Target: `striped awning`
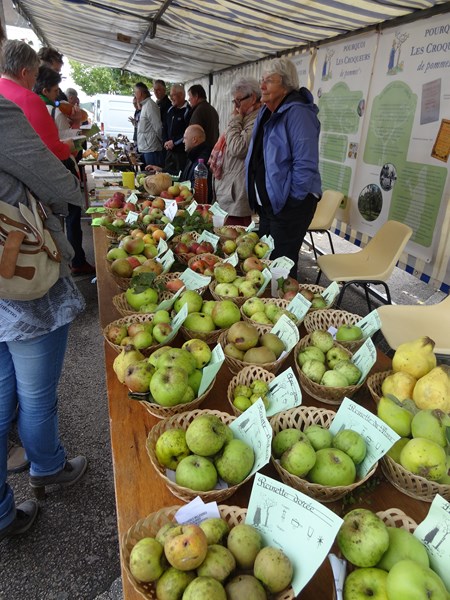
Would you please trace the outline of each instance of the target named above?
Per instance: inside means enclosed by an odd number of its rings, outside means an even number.
[[[46,44],[56,48],[66,56],[84,63],[122,68],[154,78],[161,77],[170,81],[193,80],[207,74],[248,62],[253,62],[276,53],[322,41],[407,15],[449,3],[442,0],[321,0],[67,0],[15,0],[16,7]]]

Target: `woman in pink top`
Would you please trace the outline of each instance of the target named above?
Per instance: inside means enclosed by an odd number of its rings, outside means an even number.
[[[10,40],[4,45],[3,54],[3,72],[0,81],[0,94],[20,107],[36,132],[49,149],[61,160],[66,160],[74,149],[72,141],[65,142],[60,141],[57,127],[41,98],[32,91],[39,68],[39,60],[35,51],[27,43],[17,40]]]

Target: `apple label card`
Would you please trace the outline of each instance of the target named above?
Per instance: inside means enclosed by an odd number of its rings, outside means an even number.
[[[163,230],[166,235],[166,239],[170,239],[173,236],[174,232],[174,228],[172,224],[170,223],[168,223],[164,228]]]
[[[270,382],[267,397],[269,401],[269,407],[265,410],[268,417],[297,406],[301,405],[302,401],[302,393],[297,379],[291,367],[288,368]]]
[[[341,518],[317,501],[282,483],[257,472],[253,484],[245,522],[257,528],[264,540],[264,544],[281,548],[290,560],[294,568],[294,576],[291,584],[296,597],[307,584],[325,559],[343,522]]]
[[[290,352],[295,345],[297,344],[300,338],[299,331],[297,326],[287,315],[282,315],[272,329],[271,332],[279,337],[283,342],[285,346],[285,350],[281,356],[284,356],[286,352]]]
[[[267,244],[268,248],[268,249],[264,254],[263,256],[257,256],[260,257],[258,258],[269,259],[270,255],[274,248],[274,241],[273,237],[269,234],[270,235],[265,235],[260,238],[259,243]]]
[[[363,331],[364,338],[370,337],[375,333],[381,328],[381,321],[378,313],[376,309],[371,312],[365,317],[355,324]]]
[[[167,344],[175,338],[182,324],[186,318],[188,314],[188,307],[186,303],[181,309],[179,313],[175,316],[171,323],[172,327],[172,331],[164,341],[164,344]]]
[[[347,564],[346,560],[338,557],[335,554],[331,553],[328,556],[333,573],[336,595],[336,600],[343,600],[343,590],[346,574],[346,570]]]
[[[178,206],[176,202],[171,200],[166,206],[164,213],[167,216],[170,221],[173,221],[178,210]]]
[[[219,204],[216,202],[211,205],[209,212],[214,216],[218,216],[223,217],[224,222],[227,216],[228,216],[228,212],[227,212],[221,208]]]
[[[175,262],[175,258],[172,249],[168,249],[165,254],[156,258],[156,260],[162,264],[163,268],[162,274],[166,274],[170,269],[174,263]]]
[[[289,271],[284,268],[280,267],[274,267],[273,264],[269,267],[271,274],[271,297],[277,297],[279,287],[279,283],[280,279],[283,280],[288,276]]]
[[[156,310],[170,310],[176,300],[186,288],[184,286],[178,290],[177,291],[172,297],[168,299],[163,301],[158,305]]]
[[[198,203],[194,200],[193,200],[186,209],[186,212],[191,216],[193,215],[196,210]]]
[[[377,351],[371,339],[369,337],[353,356],[351,359],[351,362],[358,367],[361,372],[360,380],[358,380],[358,384],[364,381],[370,371],[374,365],[376,361],[377,355]]]
[[[177,523],[182,524],[196,524],[198,525],[205,520],[211,518],[220,518],[220,512],[217,503],[215,502],[204,503],[202,499],[198,495],[194,500],[183,506],[175,513],[174,518]]]
[[[264,292],[272,278],[272,275],[268,268],[265,268],[262,272],[263,277],[264,275],[264,280],[256,295],[260,298],[262,296]]]
[[[296,294],[296,295],[287,306],[287,310],[293,313],[298,319],[301,324],[303,320],[311,306],[311,303],[306,297],[299,293]]]
[[[168,245],[166,241],[164,239],[160,238],[157,248],[157,256],[160,256],[165,253],[168,249]]]
[[[234,437],[246,443],[253,448],[255,458],[253,467],[248,476],[249,477],[265,466],[269,462],[271,454],[272,433],[272,429],[268,420],[267,420],[265,407],[261,398],[260,398],[231,423],[229,427],[233,431]]]
[[[188,268],[182,273],[181,272],[180,278],[183,282],[188,290],[197,290],[208,285],[211,281],[211,277],[200,274],[195,272],[192,269]]]
[[[362,479],[370,470],[373,466],[400,438],[398,434],[379,418],[371,412],[346,397],[345,397],[340,407],[335,416],[329,429],[334,436],[343,430],[351,430],[361,435],[364,439],[366,443],[366,452],[365,456],[360,463],[356,465],[357,476]],[[358,451],[357,444],[352,441],[352,450]]]
[[[233,266],[237,266],[237,265],[239,261],[238,257],[237,252],[232,253],[230,256],[223,260],[223,262],[227,262],[233,265]]]
[[[336,282],[332,282],[322,293],[322,295],[325,300],[327,304],[329,307],[338,295],[340,290],[338,285]]]
[[[131,202],[132,204],[136,205],[136,204],[139,200],[139,198],[135,192],[134,192],[130,194],[127,199],[127,202]]]
[[[444,499],[441,495],[437,494],[434,498],[427,516],[418,526],[414,532],[414,536],[423,543],[427,551],[430,561],[430,566],[442,579],[448,591],[450,588],[450,573],[449,568],[450,546],[450,505],[449,501]]]
[[[270,270],[273,271],[273,269],[282,269],[286,271],[286,276],[287,276],[289,272],[294,265],[294,261],[285,256],[284,256],[274,259],[270,267]]]
[[[213,349],[211,358],[208,364],[202,370],[202,377],[198,393],[198,396],[201,396],[208,388],[220,369],[225,359],[224,351],[218,343],[214,349]]]
[[[256,224],[253,220],[245,229],[245,231],[249,233],[250,232],[254,231],[256,228]]]
[[[133,211],[129,211],[125,220],[125,222],[129,224],[133,224],[138,221],[139,213]]]
[[[217,247],[220,237],[212,233],[205,230],[204,230],[200,236],[198,240],[199,244],[204,241],[210,242],[212,244],[214,251],[218,248]]]

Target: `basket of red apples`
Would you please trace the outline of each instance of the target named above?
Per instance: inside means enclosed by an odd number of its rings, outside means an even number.
[[[326,299],[322,295],[325,290],[325,288],[321,286],[313,284],[301,284],[292,277],[289,277],[279,284],[278,295],[281,299],[291,300],[295,297],[297,293],[301,293],[305,298],[311,302],[311,306],[308,312],[321,309],[328,309],[332,307],[335,301],[335,298],[331,303],[327,303]]]
[[[268,591],[273,600],[293,600],[294,592],[290,585],[293,573],[293,565],[281,549],[271,546],[265,546],[260,532],[254,526],[245,523],[247,509],[236,506],[218,505],[220,517],[211,517],[203,520],[198,524],[178,524],[174,518],[180,506],[165,507],[141,520],[131,527],[121,540],[121,555],[128,579],[135,590],[146,599],[153,600],[161,599],[208,600],[266,600]]]
[[[191,232],[186,232],[172,238],[169,244],[177,260],[182,264],[187,265],[190,258],[196,256],[200,244],[197,239],[201,236],[197,232],[193,231]],[[205,253],[211,251],[207,245],[206,250],[203,246],[200,253]]]
[[[366,341],[363,330],[356,324],[363,318],[356,314],[341,310],[327,309],[319,309],[309,312],[305,317],[303,322],[307,332],[311,333],[316,330],[323,330],[328,331],[331,327],[337,330],[335,336],[336,341],[353,353]]]
[[[126,202],[126,195],[122,192],[116,191],[110,198],[105,201],[103,205],[105,209],[106,214],[110,215],[114,217],[116,216],[117,212],[124,209]]]
[[[357,478],[357,465],[364,459],[367,450],[364,438],[359,433],[346,428],[334,435],[328,430],[336,413],[330,410],[313,407],[300,406],[293,409],[281,412],[269,419],[273,431],[272,450],[272,463],[284,483],[321,502],[332,502],[340,499],[368,480],[375,473],[378,463],[373,466],[365,477]]]
[[[221,263],[222,259],[216,255],[211,252],[207,252],[205,253],[199,253],[192,257],[188,261],[188,267],[195,272],[207,276],[213,276],[214,272],[214,268],[217,263]],[[200,247],[204,245],[201,243]]]

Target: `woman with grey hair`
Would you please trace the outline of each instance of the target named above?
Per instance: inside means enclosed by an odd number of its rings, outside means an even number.
[[[297,278],[297,263],[301,246],[321,195],[321,179],[319,171],[319,156],[318,147],[320,124],[317,116],[318,110],[308,89],[300,87],[295,65],[288,58],[277,58],[266,64],[261,81],[261,100],[264,105],[257,118],[246,160],[246,181],[250,207],[258,213],[260,218],[259,235],[272,235],[275,245],[271,258],[286,256],[294,262],[290,275]]]
[[[214,176],[214,197],[222,209],[228,212],[227,224],[236,225],[250,225],[252,212],[249,205],[245,185],[245,159],[248,149],[255,120],[260,106],[261,91],[258,81],[253,78],[246,78],[242,77],[233,83],[230,90],[232,95],[233,111],[225,133],[220,137],[211,155],[210,166]]]

